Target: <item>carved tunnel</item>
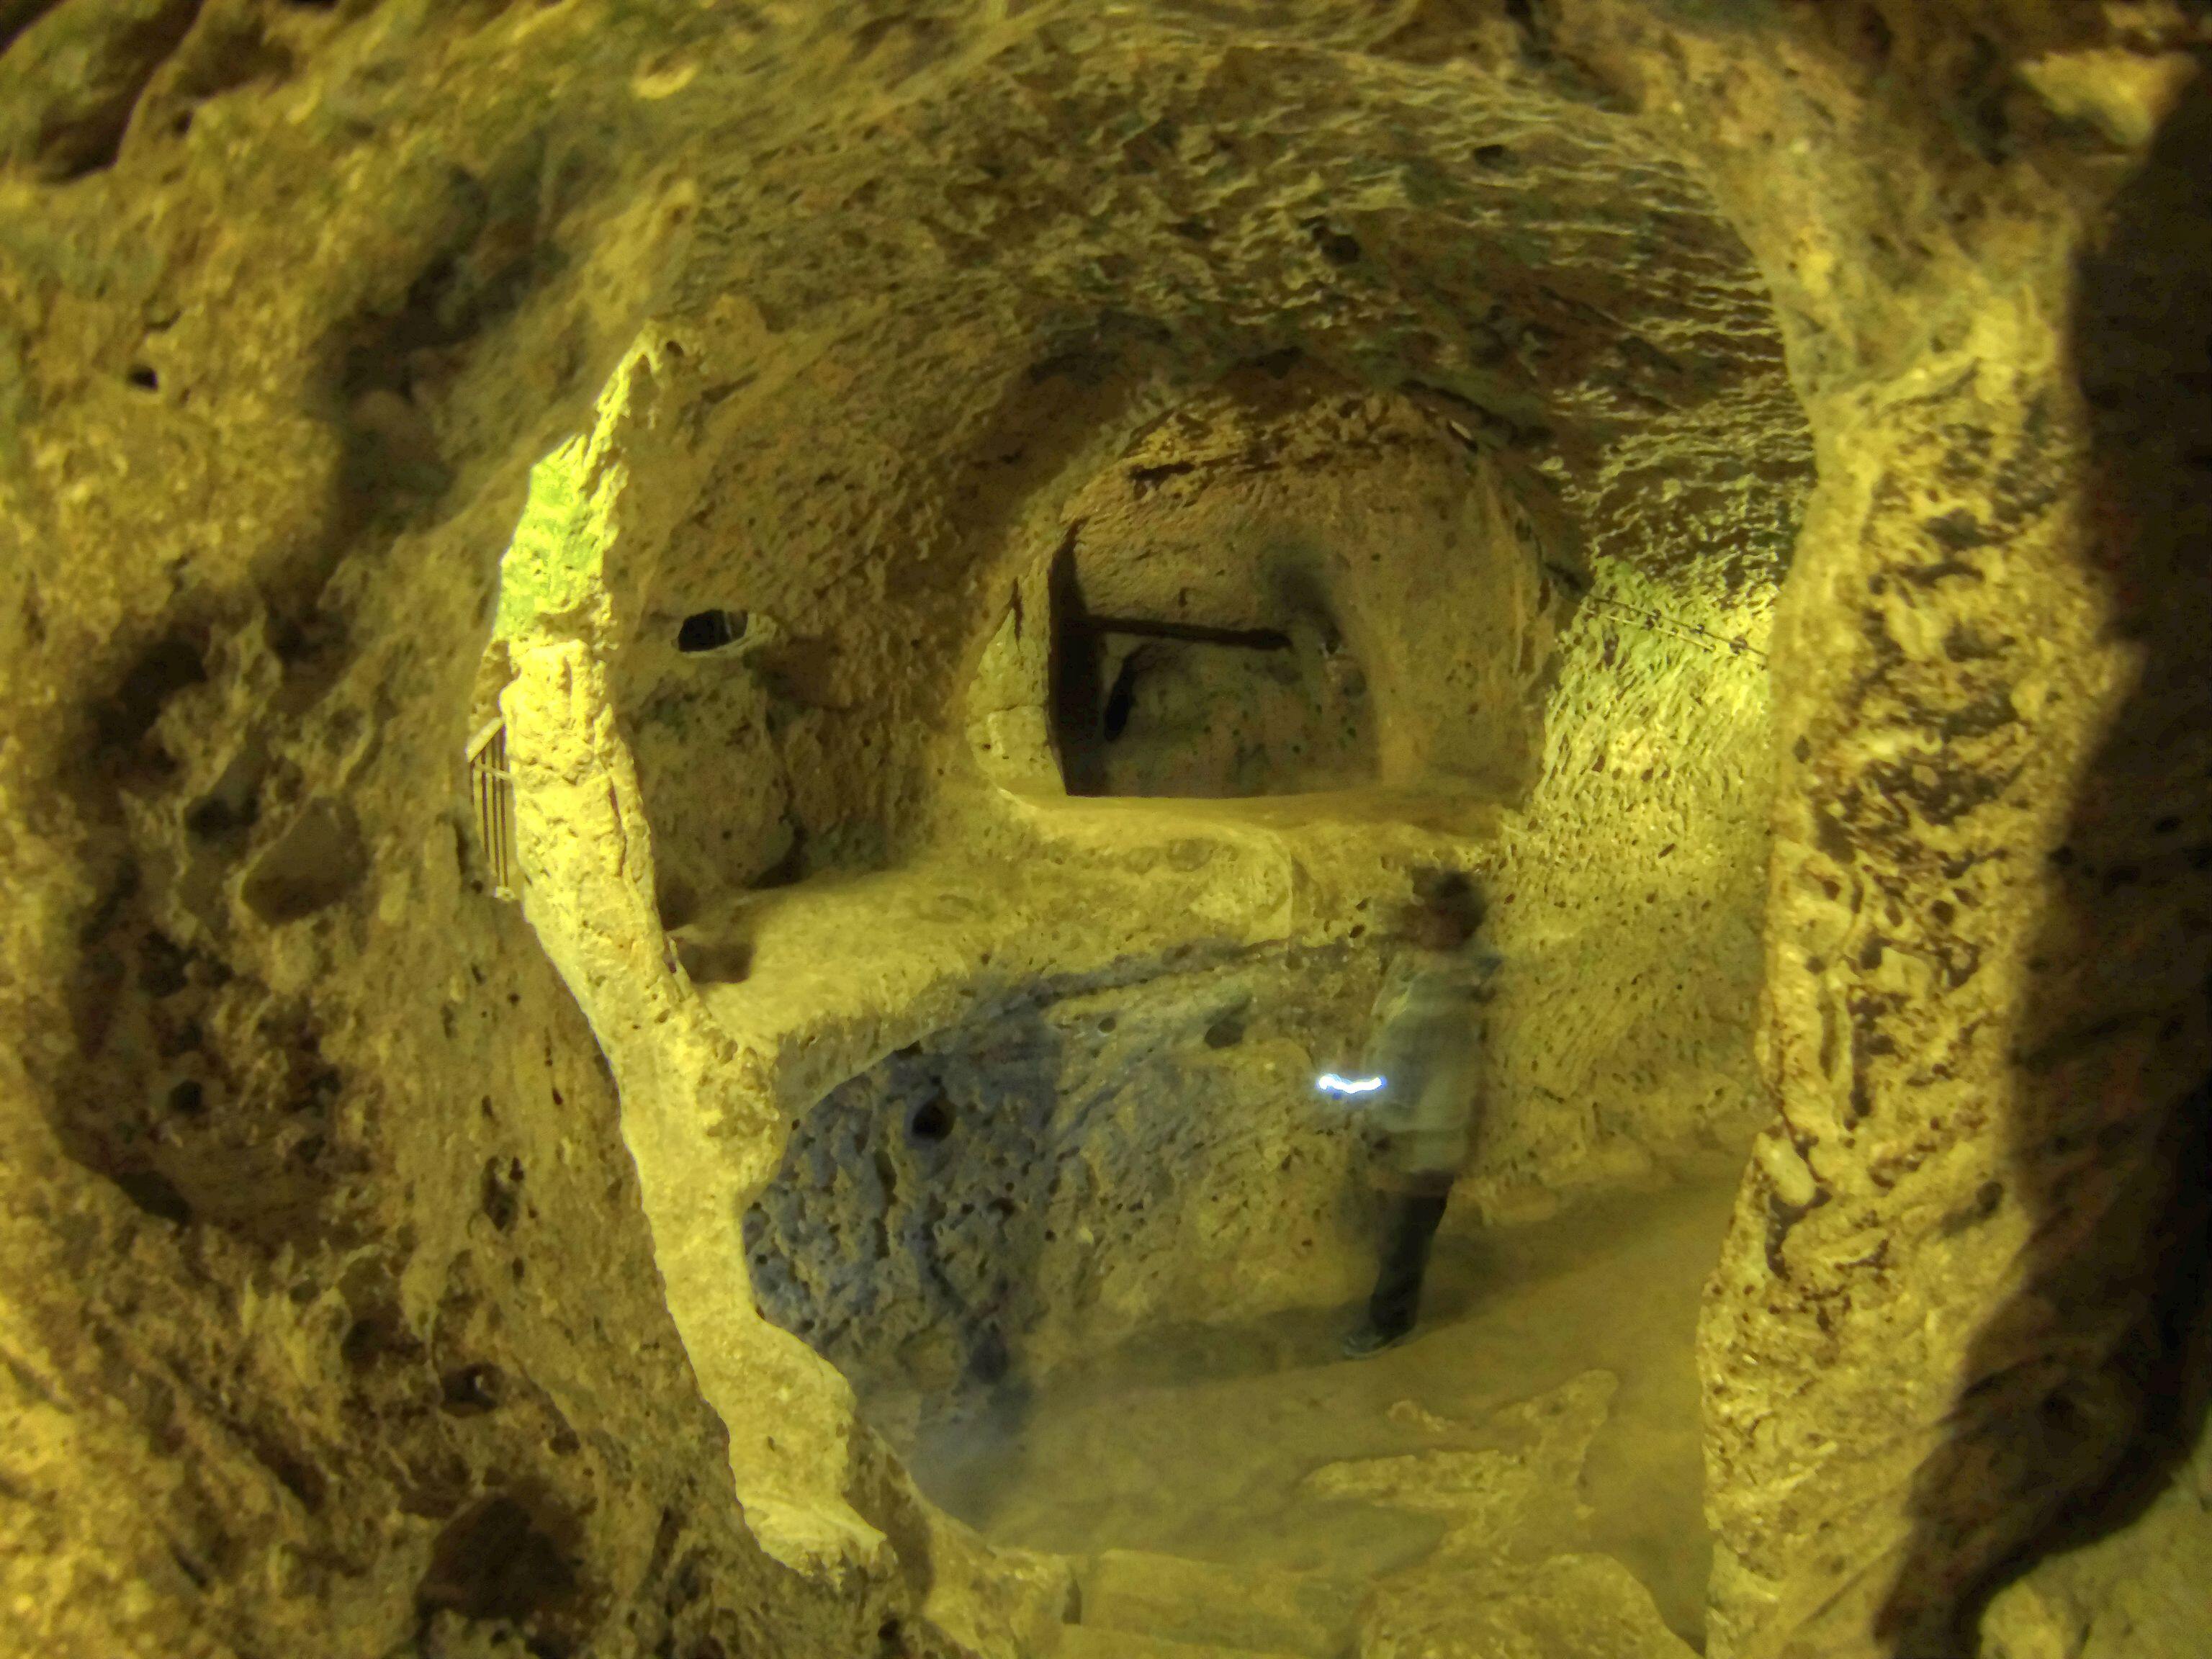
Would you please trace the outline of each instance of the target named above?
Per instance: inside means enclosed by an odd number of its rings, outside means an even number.
[[[2190,9],[1645,0],[999,0],[968,5],[0,0],[0,834],[15,903],[0,952],[0,1584],[38,1651],[1036,1656],[1709,1654],[1715,1659],[2159,1659],[2205,1650],[2207,1228],[2212,807],[2202,549],[2212,533],[2210,37]],[[1343,1343],[1413,1215],[1352,1079],[1455,878],[1480,898],[1471,1134],[1410,1338],[1352,1358]]]

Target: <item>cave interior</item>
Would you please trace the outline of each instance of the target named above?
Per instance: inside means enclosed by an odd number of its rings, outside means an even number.
[[[2212,11],[2183,0],[2065,8],[1989,0],[936,0],[928,4],[0,0],[0,842],[19,907],[0,955],[0,1573],[25,1653],[983,1659],[2181,1659],[2212,1650]],[[1479,896],[1488,988],[1469,1014],[1473,1124],[1410,1340],[1347,1356],[1393,1211],[1386,1136],[1316,1079],[1359,1071],[1419,895],[1457,879]]]

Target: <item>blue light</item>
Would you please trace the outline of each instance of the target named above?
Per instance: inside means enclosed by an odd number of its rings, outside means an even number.
[[[1379,1075],[1349,1079],[1332,1073],[1322,1074],[1316,1080],[1316,1086],[1320,1091],[1340,1097],[1356,1097],[1378,1091],[1385,1086],[1386,1079]]]

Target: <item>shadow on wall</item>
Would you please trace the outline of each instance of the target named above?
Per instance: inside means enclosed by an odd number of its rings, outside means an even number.
[[[1366,1289],[1373,1212],[1365,1139],[1352,1115],[1321,1108],[1304,1085],[1316,1055],[1346,1052],[1363,1032],[1381,969],[1373,954],[1325,946],[1286,961],[1270,954],[1146,962],[1098,979],[1016,985],[832,1089],[796,1123],[775,1177],[750,1206],[744,1224],[753,1289],[767,1317],[806,1341],[853,1382],[872,1424],[901,1445],[910,1431],[973,1404],[980,1388],[1009,1391],[1103,1351],[1140,1329],[1261,1318],[1288,1307],[1336,1305]]]
[[[2201,76],[2165,129],[2153,157],[2118,198],[2109,236],[2078,271],[2072,343],[2090,415],[2100,536],[2117,629],[2142,652],[2142,676],[2082,780],[2065,844],[2051,855],[2052,899],[2027,1012],[2009,1180],[1983,1189],[1982,1216],[2008,1202],[2026,1205],[2032,1225],[2021,1287],[1977,1338],[1954,1439],[1921,1471],[1911,1552],[1882,1615],[1900,1656],[1970,1655],[1990,1596],[2045,1556],[2103,1537],[2136,1518],[2166,1486],[2203,1429],[2212,1375],[2212,1085],[2205,1085],[2206,954],[2212,922],[2212,686],[2203,656],[2212,611],[2204,563],[2212,544],[2212,90]]]
[[[893,1375],[927,1392],[999,1381],[1008,1365],[1007,1338],[1032,1318],[1038,1259],[1048,1240],[1047,1212],[1059,1185],[1054,1121],[1062,1041],[1035,1007],[995,1022],[988,1041],[932,1052],[915,1044],[836,1089],[795,1130],[777,1178],[746,1214],[745,1235],[757,1291],[769,1318],[800,1336],[865,1386]]]

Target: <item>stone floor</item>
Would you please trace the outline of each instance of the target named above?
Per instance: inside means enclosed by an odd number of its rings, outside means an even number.
[[[1239,1643],[1216,1622],[1103,1613],[1173,1577],[1172,1558],[1285,1587],[1273,1603],[1329,1604],[1329,1586],[1359,1591],[1361,1654],[1421,1650],[1423,1606],[1486,1603],[1514,1618],[1593,1617],[1600,1603],[1628,1607],[1610,1638],[1561,1628],[1535,1645],[1651,1655],[1699,1643],[1710,1544],[1700,1511],[1701,1470],[1692,1345],[1699,1291],[1717,1253],[1741,1164],[1715,1161],[1661,1190],[1591,1200],[1542,1223],[1439,1241],[1424,1327],[1409,1343],[1361,1362],[1342,1360],[1335,1345],[1354,1313],[1288,1315],[1253,1326],[1157,1332],[1087,1368],[926,1426],[912,1453],[916,1478],[933,1498],[997,1542],[1083,1559],[1101,1586],[1091,1615],[1188,1641],[1329,1653],[1337,1638]],[[1412,1620],[1400,1641],[1375,1622],[1386,1615]]]

